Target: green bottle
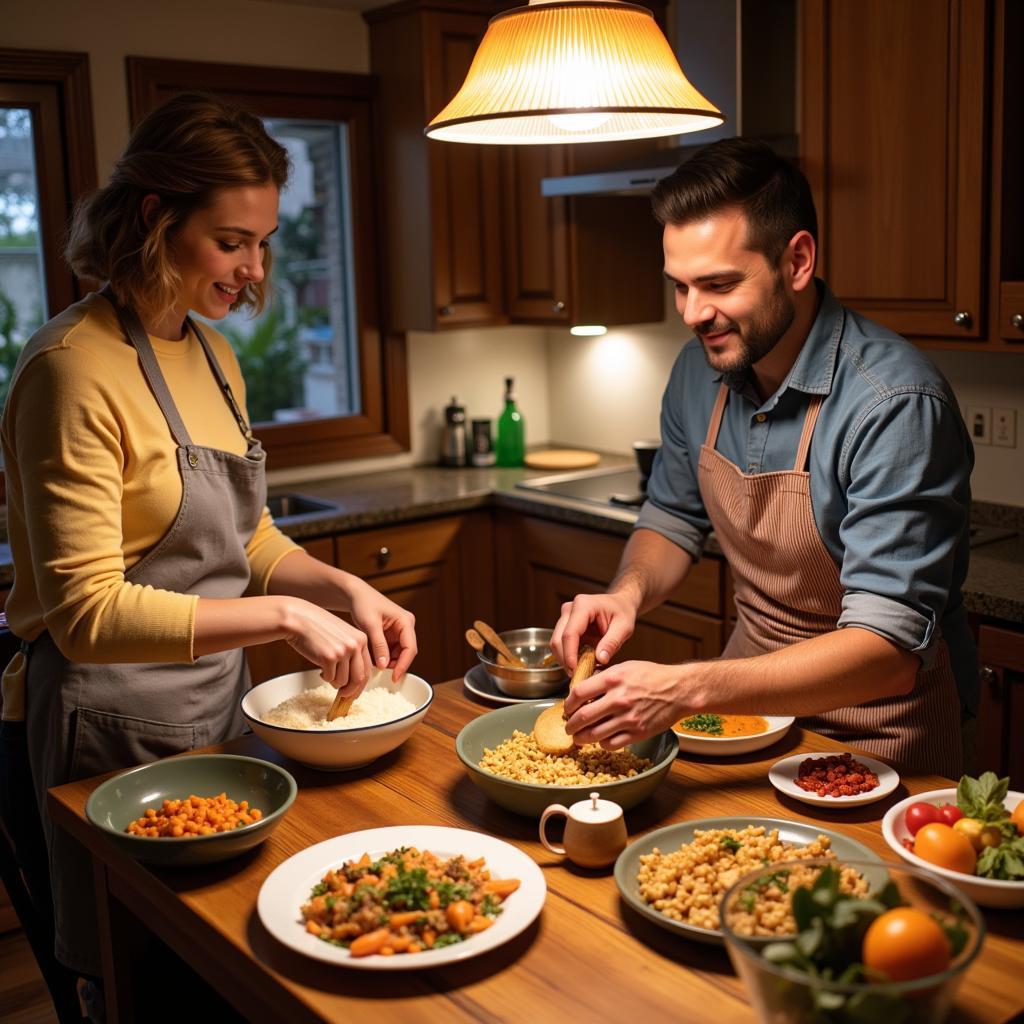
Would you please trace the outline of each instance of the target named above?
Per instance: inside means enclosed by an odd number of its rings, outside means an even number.
[[[497,422],[496,440],[495,445],[496,465],[500,467],[515,467],[523,465],[525,451],[523,418],[515,403],[515,395],[513,391],[513,377],[505,378],[504,409]]]

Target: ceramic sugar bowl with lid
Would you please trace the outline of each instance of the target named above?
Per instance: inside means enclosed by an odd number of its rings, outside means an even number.
[[[566,856],[577,865],[587,868],[602,868],[610,866],[625,847],[628,839],[622,808],[613,801],[600,798],[599,792],[592,792],[587,799],[574,803],[568,808],[560,804],[553,804],[546,808],[539,822],[539,836],[544,847],[554,853]],[[566,819],[563,846],[558,846],[549,841],[546,834],[547,823],[553,816],[564,815]]]

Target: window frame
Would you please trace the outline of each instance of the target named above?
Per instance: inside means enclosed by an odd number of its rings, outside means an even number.
[[[262,117],[344,121],[348,128],[355,264],[356,319],[361,413],[285,424],[261,424],[256,432],[268,454],[268,468],[275,469],[399,453],[410,449],[407,372],[405,335],[385,330],[379,224],[383,223],[374,157],[376,84],[370,75],[247,65],[236,65],[127,56],[126,63],[131,124],[171,96],[182,91],[205,91],[241,105]]]
[[[88,53],[78,52],[0,48],[0,84],[16,93],[23,88],[24,98],[18,96],[17,105],[33,110],[33,134],[40,199],[39,227],[46,281],[47,315],[52,317],[86,294],[96,283],[77,279],[63,261],[64,235],[75,201],[98,186]],[[0,502],[6,502],[5,476],[0,465]],[[4,106],[9,105],[12,97],[4,96]]]

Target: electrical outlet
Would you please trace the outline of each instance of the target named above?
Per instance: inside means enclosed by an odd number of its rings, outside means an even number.
[[[1016,410],[1012,408],[995,408],[993,412],[992,427],[992,443],[997,446],[1016,448]]]
[[[967,423],[969,434],[975,445],[988,445],[992,443],[991,423],[992,419],[992,409],[988,407],[967,406]]]

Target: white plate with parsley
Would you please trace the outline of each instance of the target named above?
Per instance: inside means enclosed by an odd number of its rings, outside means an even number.
[[[783,737],[796,720],[791,716],[760,716],[767,724],[767,729],[759,732],[733,736],[721,734],[723,719],[742,717],[704,713],[683,719],[672,727],[679,740],[680,751],[708,756],[743,754],[768,747]],[[685,731],[679,727],[685,724],[701,730],[701,735]]]
[[[318,960],[355,969],[385,971],[421,969],[459,962],[497,948],[523,932],[539,915],[547,893],[544,875],[533,860],[517,848],[493,837],[464,829],[435,826],[394,826],[356,832],[329,839],[306,849],[284,861],[266,879],[258,894],[257,909],[262,924],[276,939],[293,950]],[[413,848],[447,858],[462,856],[468,861],[484,858],[492,879],[519,879],[519,888],[504,899],[491,927],[454,943],[416,952],[354,957],[346,947],[307,932],[301,910],[329,871],[340,869],[345,862],[359,861],[366,853],[373,861],[404,848]],[[401,883],[406,889],[417,884],[414,879],[402,878]]]

